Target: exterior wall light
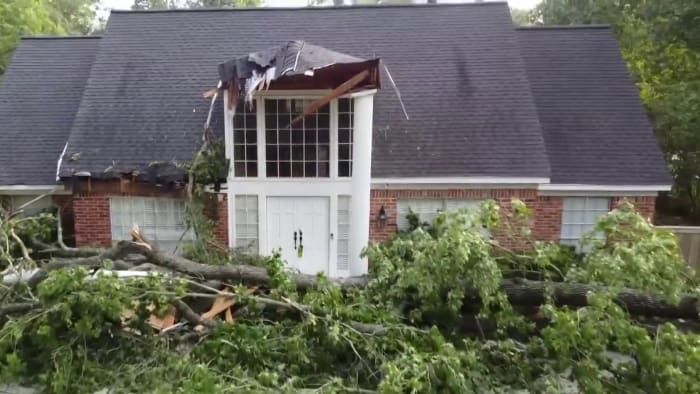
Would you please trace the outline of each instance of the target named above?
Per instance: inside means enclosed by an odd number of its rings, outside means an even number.
[[[381,206],[380,211],[379,209],[378,217],[377,217],[380,224],[382,226],[386,225],[388,217],[387,216],[384,206]]]

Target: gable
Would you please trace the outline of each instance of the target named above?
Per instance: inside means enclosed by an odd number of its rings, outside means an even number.
[[[395,93],[389,83],[375,97],[372,176],[377,177],[427,177],[474,176],[549,177],[549,166],[539,123],[506,3],[461,4],[457,5],[284,9],[212,10],[152,12],[113,12],[71,133],[66,157],[80,157],[63,163],[61,176],[87,171],[94,177],[112,177],[124,173],[148,171],[149,162],[188,162],[199,145],[208,105],[200,94],[218,83],[217,65],[228,59],[297,39],[361,58],[382,58],[400,91],[411,120],[406,120]],[[211,125],[220,136],[223,132],[223,110],[219,101]],[[385,72],[381,79],[389,81]]]

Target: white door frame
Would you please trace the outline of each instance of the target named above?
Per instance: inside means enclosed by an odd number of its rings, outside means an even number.
[[[267,236],[267,197],[326,197],[329,201],[329,231],[335,235],[331,240],[329,237],[329,246],[328,277],[340,277],[349,275],[349,271],[338,271],[337,264],[338,195],[352,195],[352,187],[350,179],[344,180],[324,178],[306,178],[302,181],[279,178],[268,178],[262,181],[255,178],[237,178],[229,184],[229,196],[228,200],[229,214],[229,241],[232,248],[235,241],[235,195],[254,195],[258,197],[258,221],[259,253],[265,253],[269,248]]]
[[[350,239],[350,254],[360,256],[353,248],[354,244],[366,246],[368,240],[369,222],[369,170],[362,179],[358,179],[360,158],[366,161],[367,171],[371,162],[371,143],[365,147],[368,152],[359,152],[355,141],[361,141],[359,133],[365,133],[371,138],[371,122],[372,104],[363,110],[367,113],[359,114],[356,108],[354,115],[355,135],[353,139],[353,177],[338,177],[338,99],[330,101],[329,172],[329,178],[267,178],[265,168],[266,156],[264,98],[271,98],[315,98],[323,96],[325,91],[295,91],[257,92],[255,96],[257,112],[257,153],[258,177],[234,177],[233,167],[230,168],[228,181],[229,239],[229,246],[234,247],[235,239],[235,195],[253,195],[258,197],[258,241],[259,252],[264,252],[268,250],[266,204],[268,196],[291,197],[327,197],[329,201],[329,231],[335,235],[329,242],[329,265],[328,276],[333,277],[349,276],[358,257],[353,256],[347,270],[339,271],[337,267],[338,195],[354,196],[359,192],[353,189],[353,178],[356,184],[362,183],[367,199],[362,209],[353,208]],[[226,158],[233,159],[233,111],[224,105]],[[377,91],[373,90],[341,96],[344,97],[370,97]],[[224,90],[224,103],[228,102],[228,92]],[[361,199],[352,198],[353,204]],[[358,121],[358,116],[364,121]]]
[[[330,228],[330,202],[328,197],[310,196],[291,196],[268,196],[265,202],[266,208],[271,199],[278,199],[291,200],[294,205],[300,200],[308,202],[311,199],[323,203],[324,208],[329,209],[323,216],[325,222],[323,225],[326,231],[325,237],[325,254],[324,261],[313,261],[312,264],[319,264],[323,269],[324,274],[329,274],[330,270],[330,249],[331,243],[330,233],[334,233]],[[298,269],[302,272],[309,274],[315,274],[319,271],[305,271],[304,264],[308,262],[308,257],[298,258],[295,251],[289,251],[294,256],[291,260],[287,260],[288,265]],[[310,237],[314,234],[314,229],[309,229],[298,222],[299,218],[299,213],[295,208],[294,213],[296,227],[303,231],[303,233],[307,235],[303,238],[307,241],[307,245],[315,243],[316,239]],[[268,245],[266,252],[281,245]],[[300,237],[298,245],[302,245],[302,240]],[[307,254],[305,246],[303,255]],[[268,243],[273,242],[268,238]],[[304,262],[303,258],[307,258]],[[291,237],[291,233],[288,235]],[[310,250],[308,253],[311,254]]]

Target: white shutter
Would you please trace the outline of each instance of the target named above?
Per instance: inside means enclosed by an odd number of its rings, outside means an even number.
[[[258,251],[258,197],[255,195],[235,195],[235,213],[234,217],[235,235],[234,245],[245,249],[250,252],[255,253]]]
[[[349,271],[349,244],[351,220],[351,196],[338,196],[338,204],[337,221],[338,225],[337,234],[337,271]]]

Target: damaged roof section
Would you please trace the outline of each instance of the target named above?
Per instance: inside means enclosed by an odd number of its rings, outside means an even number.
[[[243,95],[247,102],[251,101],[255,91],[270,89],[335,89],[342,86],[344,91],[340,95],[359,88],[370,89],[379,87],[379,59],[366,60],[334,51],[303,41],[289,41],[281,45],[233,59],[219,65],[219,75],[224,87],[231,93],[232,101],[228,104],[233,107],[238,96]]]
[[[307,41],[303,46],[316,45],[354,56],[353,63],[339,63],[345,73],[325,80],[325,89],[335,89],[364,69],[355,69],[363,59],[381,58],[383,78],[390,83],[383,65],[388,65],[411,119],[407,121],[396,93],[390,89],[379,89],[374,97],[372,172],[373,178],[470,176],[549,177],[549,166],[541,130],[507,4],[495,2],[438,6],[307,8],[292,11],[274,8],[159,12],[112,12],[75,118],[60,174],[64,179],[78,173],[90,173],[92,177],[111,177],[137,170],[142,174],[148,173],[150,163],[181,163],[190,161],[202,142],[202,129],[209,113],[210,100],[203,100],[201,93],[222,79],[217,71],[221,62],[272,48],[278,48],[297,36]],[[295,74],[277,78],[270,83],[269,89],[294,89],[294,83],[322,87],[319,76],[336,68],[319,62],[313,77],[302,75],[309,67],[301,66],[303,47]],[[210,129],[215,138],[224,135],[224,103],[217,99],[212,112]],[[353,89],[372,86],[367,78]]]

